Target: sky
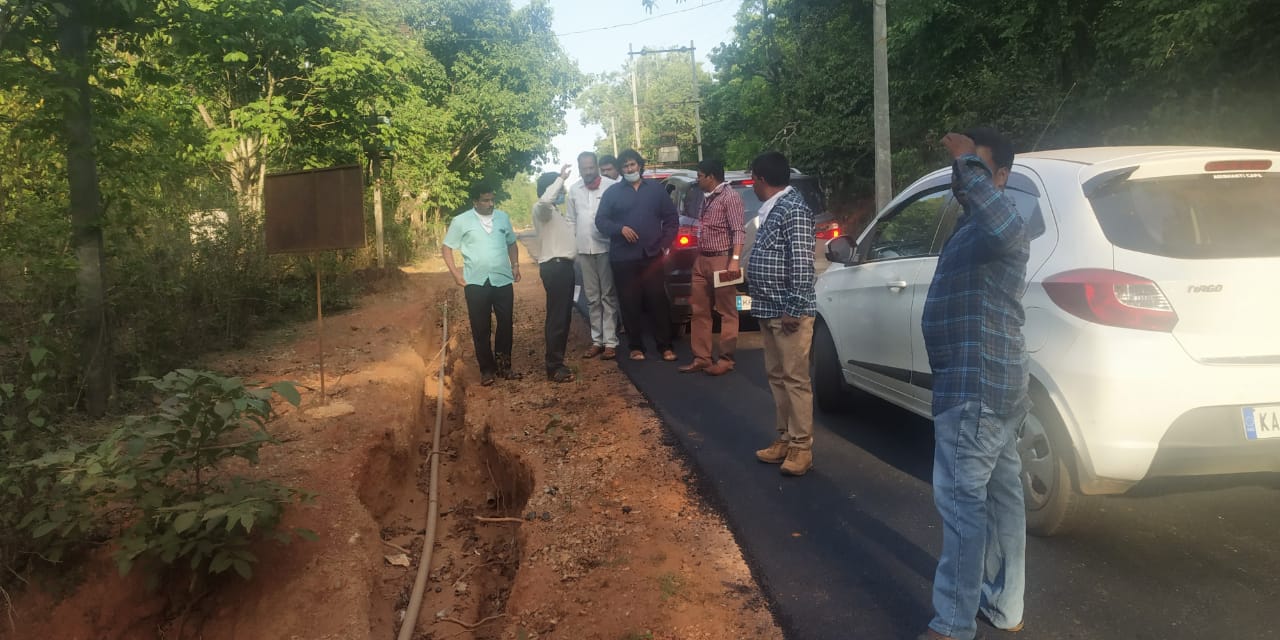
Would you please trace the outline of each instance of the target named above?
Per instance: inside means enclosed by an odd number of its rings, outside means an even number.
[[[576,61],[581,71],[590,74],[621,70],[626,62],[629,44],[636,50],[667,48],[694,45],[696,58],[705,70],[712,70],[707,55],[718,45],[732,39],[732,29],[742,0],[658,0],[652,13],[646,12],[640,0],[552,0],[555,33],[568,56]],[[559,162],[548,163],[542,170],[557,170],[562,163],[574,164],[578,152],[594,148],[595,139],[604,136],[600,127],[580,125],[578,111],[572,108],[566,115],[567,132],[553,139]],[[519,7],[528,4],[526,0],[516,0],[513,4]]]

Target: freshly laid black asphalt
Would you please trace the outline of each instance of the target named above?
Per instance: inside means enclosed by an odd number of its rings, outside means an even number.
[[[707,499],[723,511],[790,640],[858,639],[914,639],[931,617],[930,588],[941,537],[931,490],[932,423],[872,398],[840,416],[815,412],[815,468],[803,478],[782,478],[777,467],[756,462],[753,452],[773,439],[774,409],[764,374],[758,338],[746,337],[736,371],[722,378],[676,372],[677,363],[661,362],[650,349],[648,361],[628,362],[620,349],[620,366],[653,405],[693,464]],[[1077,533],[1029,540],[1026,630],[1016,635],[981,627],[986,638],[1167,640],[1211,638],[1252,639],[1280,638],[1276,604],[1280,599],[1280,479],[1270,475],[1215,481],[1162,482],[1139,487],[1138,496],[1104,499]],[[686,343],[677,348],[681,363],[690,360]]]

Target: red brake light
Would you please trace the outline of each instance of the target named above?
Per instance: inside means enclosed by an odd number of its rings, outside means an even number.
[[[745,180],[736,181],[735,184],[748,187],[753,186],[754,182],[754,179],[743,179]]]
[[[673,243],[673,249],[691,249],[696,248],[698,244],[697,235],[697,228],[693,226],[683,226],[679,228],[678,233]]]
[[[822,223],[817,226],[815,235],[817,239],[830,240],[839,237],[841,234],[839,222],[830,222]]]
[[[1151,331],[1171,332],[1179,320],[1170,303],[1157,284],[1150,280],[1122,272],[1100,269],[1081,269],[1061,273],[1046,279],[1043,286],[1050,298],[1065,311],[1088,321],[1110,326]]]
[[[1230,161],[1213,161],[1206,164],[1204,169],[1206,172],[1229,171],[1265,171],[1271,168],[1272,164],[1272,160],[1234,160]]]

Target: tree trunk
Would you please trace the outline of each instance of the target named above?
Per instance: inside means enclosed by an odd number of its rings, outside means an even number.
[[[104,276],[103,221],[91,123],[92,115],[89,51],[92,37],[84,18],[84,4],[77,2],[69,3],[69,13],[59,27],[60,73],[66,92],[64,98],[64,121],[67,138],[67,160],[73,240],[78,260],[77,288],[78,310],[80,317],[80,362],[85,392],[85,409],[94,417],[105,414],[113,388],[113,368],[110,333],[107,318]]]

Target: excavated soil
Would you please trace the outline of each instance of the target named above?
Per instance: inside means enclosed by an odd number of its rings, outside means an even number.
[[[104,548],[73,576],[79,585],[60,598],[31,589],[14,602],[12,626],[0,622],[0,638],[95,639],[390,639],[401,626],[423,546],[431,449],[437,402],[443,395],[439,527],[415,639],[531,640],[535,639],[680,640],[782,637],[728,529],[692,489],[693,479],[649,405],[612,362],[571,360],[579,379],[559,386],[541,376],[543,296],[535,265],[525,261],[525,280],[516,285],[515,365],[526,378],[481,388],[460,292],[437,261],[378,284],[357,310],[325,319],[326,404],[320,403],[315,328],[303,325],[263,337],[250,349],[214,358],[205,366],[261,383],[292,379],[305,387],[302,408],[284,406],[271,427],[284,444],[266,449],[254,473],[317,493],[315,501],[289,510],[284,525],[315,530],[317,542],[259,543],[254,580],[215,580],[206,591],[192,595],[180,579],[150,592],[141,576],[118,577]],[[578,354],[589,345],[585,328],[575,316],[569,351]],[[447,305],[449,350],[440,350]]]

